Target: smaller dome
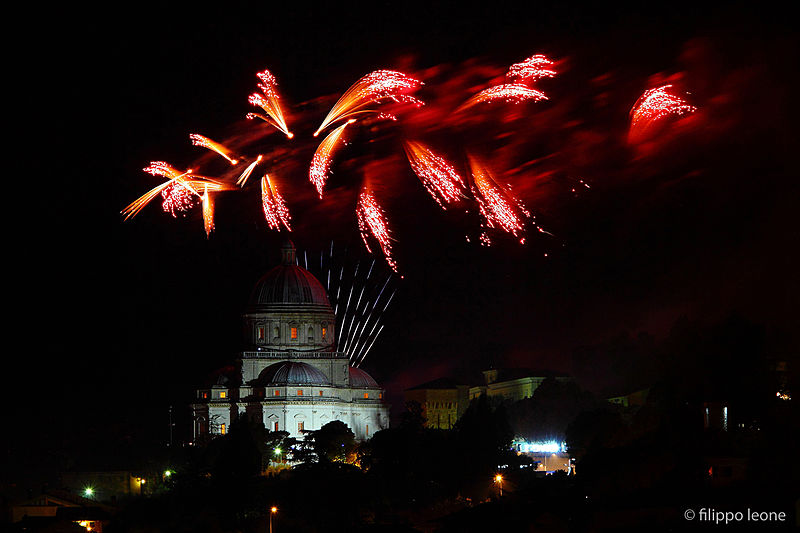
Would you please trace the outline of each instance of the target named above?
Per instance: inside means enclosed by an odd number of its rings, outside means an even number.
[[[349,367],[350,386],[356,388],[380,388],[377,382],[366,372],[354,367]]]
[[[251,384],[255,386],[294,385],[313,385],[330,386],[331,384],[326,375],[318,369],[308,364],[300,362],[283,361],[266,367]]]

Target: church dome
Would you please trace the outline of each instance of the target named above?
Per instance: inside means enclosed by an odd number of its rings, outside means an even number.
[[[380,388],[377,382],[366,372],[354,367],[349,367],[350,386],[356,388]]]
[[[249,308],[256,311],[284,304],[319,305],[331,308],[325,287],[307,270],[295,264],[295,248],[292,242],[287,239],[282,248],[282,264],[270,270],[258,281],[251,295]]]
[[[330,386],[331,384],[327,376],[320,370],[308,364],[300,362],[284,361],[267,366],[251,384],[257,386],[294,385],[309,385]]]

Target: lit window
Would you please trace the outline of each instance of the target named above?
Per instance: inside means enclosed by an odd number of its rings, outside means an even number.
[[[220,426],[220,433],[224,435],[225,433],[226,435],[226,424],[224,423],[223,422]]]
[[[366,436],[369,436],[369,427],[368,423],[365,427],[365,432]]]
[[[274,431],[278,431],[279,429],[279,423],[280,422],[276,421],[274,423]]]
[[[327,328],[328,327],[324,326],[322,328],[322,338],[325,339],[326,337],[327,332]]]
[[[292,340],[296,340],[297,338],[298,332],[297,327],[291,327],[290,330],[290,335]]]
[[[367,399],[369,398],[369,394],[365,392],[363,395],[364,398]]]
[[[278,390],[274,390],[274,396],[280,396],[280,391]]]
[[[220,397],[221,399],[225,399],[227,396],[227,392],[225,391],[221,391],[220,393]]]
[[[382,399],[383,396],[382,393],[379,393],[378,396],[379,399]]]
[[[304,423],[305,422],[301,421],[299,422],[298,423],[298,432],[300,432],[304,431]]]
[[[257,336],[258,340],[264,340],[265,336],[265,329],[262,325],[262,327],[258,327],[258,331]]]
[[[319,392],[319,396],[323,396],[323,392],[321,389]]]
[[[302,389],[298,389],[297,392],[297,396],[303,396],[303,391]]]
[[[203,392],[202,394],[202,398],[206,399],[208,398],[208,394],[207,392]]]

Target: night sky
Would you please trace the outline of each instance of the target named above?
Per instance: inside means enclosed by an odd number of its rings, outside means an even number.
[[[261,141],[284,152],[277,169],[296,229],[290,234],[299,250],[318,255],[332,243],[354,260],[369,258],[358,234],[353,201],[363,179],[377,184],[395,235],[394,250],[403,279],[384,319],[385,329],[363,367],[389,389],[389,399],[398,405],[403,389],[444,375],[466,378],[489,365],[558,369],[582,377],[571,356],[578,349],[644,333],[662,340],[679,317],[709,323],[736,314],[763,327],[779,352],[798,353],[798,260],[796,142],[797,43],[790,24],[767,6],[712,8],[660,2],[645,11],[497,2],[455,8],[426,4],[375,2],[358,7],[287,7],[147,8],[145,3],[87,26],[54,24],[38,122],[31,137],[39,152],[24,172],[32,184],[46,184],[47,227],[20,251],[33,300],[22,307],[35,325],[23,351],[6,356],[15,364],[13,390],[21,405],[20,436],[10,445],[31,450],[65,449],[84,438],[102,442],[166,440],[167,406],[175,406],[178,436],[187,437],[192,391],[214,370],[232,362],[241,346],[240,314],[257,279],[278,262],[283,235],[265,227],[254,180],[247,192],[219,196],[215,231],[207,241],[197,209],[177,221],[152,204],[135,219],[123,223],[119,210],[158,182],[140,170],[153,160],[165,160],[184,168],[200,162],[220,163],[189,144],[188,133],[198,132],[220,141],[266,126],[242,120],[259,71],[268,68],[276,75],[296,144],[273,132]],[[525,247],[499,234],[491,248],[477,245],[475,216],[437,208],[405,164],[398,140],[407,132],[423,136],[461,164],[465,149],[489,159],[551,236],[530,229]],[[422,99],[430,104],[405,125],[364,127],[335,163],[329,196],[319,202],[307,177],[307,166],[316,145],[311,135],[339,94],[362,75],[380,68],[397,69],[423,78]],[[539,104],[481,109],[463,120],[447,114],[448,106],[486,86],[510,65],[536,53],[559,59],[559,76],[541,83],[550,100]],[[688,93],[699,112],[669,124],[655,141],[643,146],[626,145],[629,109],[645,89],[672,82]],[[617,383],[600,356],[584,386],[597,390]]]

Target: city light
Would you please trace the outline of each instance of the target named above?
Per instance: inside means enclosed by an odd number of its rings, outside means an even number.
[[[170,470],[165,470],[163,475],[167,478],[171,476],[174,473]]]
[[[560,443],[556,441],[538,441],[536,442],[526,442],[519,444],[519,451],[526,453],[560,453],[566,450],[566,444],[562,442]]]
[[[86,487],[83,492],[84,497],[92,497],[94,494],[94,489],[91,487]]]

